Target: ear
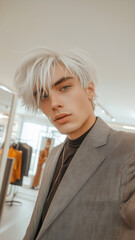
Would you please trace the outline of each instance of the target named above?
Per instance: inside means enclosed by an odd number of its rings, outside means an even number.
[[[88,98],[91,102],[92,101],[95,95],[95,87],[93,82],[91,81],[88,86],[87,89]]]

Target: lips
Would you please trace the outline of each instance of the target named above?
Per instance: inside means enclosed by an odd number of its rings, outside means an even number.
[[[65,113],[57,115],[56,115],[54,119],[54,121],[56,121],[60,119],[71,115],[72,114],[63,114]]]
[[[55,116],[54,120],[55,122],[63,124],[63,123],[67,122],[69,118],[71,115],[72,114],[61,113],[63,114],[59,114]]]

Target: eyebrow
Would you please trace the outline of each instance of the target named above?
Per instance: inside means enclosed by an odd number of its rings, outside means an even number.
[[[56,86],[62,83],[63,82],[73,78],[74,77],[70,77],[66,76],[68,77],[63,77],[61,78],[52,85],[55,86]],[[37,96],[37,90],[33,92],[33,96]],[[41,93],[43,90],[44,89],[41,89]]]
[[[66,76],[68,77],[63,77],[61,78],[52,85],[55,86],[56,86],[62,83],[63,82],[73,78],[74,77],[70,77]]]

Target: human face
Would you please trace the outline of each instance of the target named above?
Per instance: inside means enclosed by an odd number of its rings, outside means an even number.
[[[41,94],[40,99],[40,108],[43,112],[49,119],[54,126],[63,134],[65,134],[72,140],[77,138],[87,131],[93,124],[95,120],[95,117],[91,101],[95,94],[94,87],[92,81],[86,89],[82,88],[79,79],[74,77],[72,73],[63,66],[57,66],[54,73],[51,73],[51,78],[52,82],[50,94],[49,95]]]

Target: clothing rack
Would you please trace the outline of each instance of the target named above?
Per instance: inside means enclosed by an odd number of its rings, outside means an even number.
[[[18,169],[20,170],[20,166],[21,168],[21,173],[19,171],[20,177],[18,177],[18,173],[17,172],[17,176],[15,171],[15,175],[12,175],[13,177],[12,181],[10,182],[11,186],[10,191],[10,195],[6,196],[11,198],[9,201],[7,198],[6,205],[11,206],[15,204],[16,205],[22,205],[22,202],[14,200],[17,194],[16,188],[18,189],[19,186],[22,186],[23,178],[23,176],[27,176],[29,167],[28,163],[30,163],[31,156],[32,152],[32,148],[28,144],[19,142],[15,142],[10,145],[11,149],[11,153],[10,151],[11,156],[13,154],[14,156],[14,150],[18,151],[20,152],[21,150],[22,154],[21,164],[18,165],[19,167]],[[12,148],[14,149],[13,151]],[[16,169],[14,170],[16,171]]]
[[[11,183],[10,186],[10,190],[8,196],[7,194],[7,198],[9,196],[10,197],[11,195],[11,200],[6,200],[5,203],[6,201],[6,205],[11,206],[15,204],[16,205],[17,205],[21,206],[22,204],[22,202],[14,200],[14,198],[15,198],[17,194],[16,187],[19,187],[17,186],[13,183]],[[18,149],[19,145],[19,142],[15,143],[16,142],[13,143],[9,146],[15,148],[13,149]]]
[[[14,200],[14,199],[16,196],[18,191],[14,191],[17,190],[15,188],[16,186],[15,185],[11,185],[10,194],[9,194],[10,196],[13,189],[12,197],[11,200],[7,200],[6,203],[6,205],[11,206],[15,204],[21,206],[22,204],[22,202]]]

